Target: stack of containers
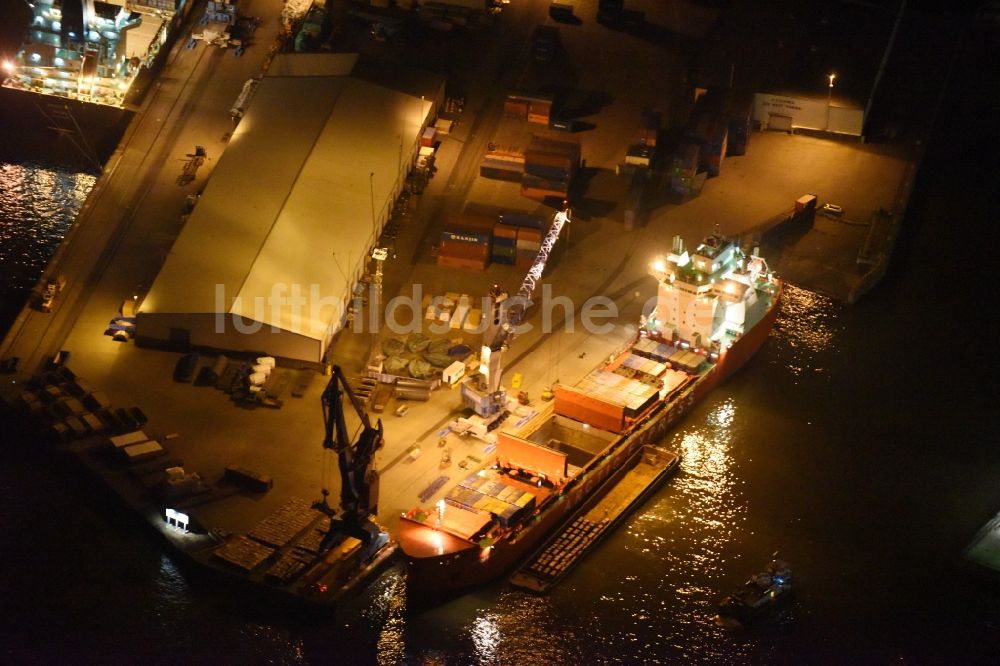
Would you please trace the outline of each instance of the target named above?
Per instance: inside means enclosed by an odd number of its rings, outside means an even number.
[[[506,97],[504,108],[504,116],[521,120],[527,119],[529,103],[526,98],[515,94],[511,94]]]
[[[550,95],[519,93],[513,93],[506,96],[504,107],[504,116],[527,121],[533,123],[548,125],[550,121],[554,97]]]
[[[499,264],[514,265],[516,261],[517,249],[518,227],[502,223],[498,223],[493,230],[492,261]]]
[[[710,176],[718,176],[721,168],[721,160],[726,154],[728,131],[728,120],[723,113],[700,103],[707,99],[713,99],[705,94],[699,101],[699,105],[685,133],[685,140],[697,142],[701,147],[699,165],[701,169],[706,170]]]
[[[719,176],[722,158],[726,155],[728,136],[728,122],[725,116],[718,114],[711,117],[706,126],[703,142],[702,160],[707,171],[710,176]]]
[[[490,150],[486,155],[481,163],[479,176],[513,182],[520,182],[524,169],[524,155],[520,152],[504,150]]]
[[[524,269],[530,268],[538,254],[542,237],[541,230],[524,227],[517,228],[516,253],[516,267]]]
[[[440,266],[484,270],[490,260],[490,249],[495,219],[491,217],[468,215],[451,216],[447,221],[442,236],[436,264]]]
[[[564,198],[568,195],[571,182],[580,164],[580,145],[577,139],[546,137],[535,135],[525,152],[525,172],[521,180],[522,185],[521,190],[522,195],[534,199],[543,199],[548,196]]]
[[[552,96],[534,96],[529,99],[529,104],[527,118],[528,122],[540,124],[548,126],[550,123],[553,100]]]
[[[696,176],[699,161],[700,145],[692,141],[685,141],[679,146],[673,157],[671,172],[671,189],[674,193],[686,196],[690,194],[694,177]]]
[[[534,229],[543,229],[543,220],[536,216],[525,213],[510,212],[501,214],[499,218],[500,223],[516,227],[526,227]]]
[[[752,127],[753,94],[748,93],[732,93],[727,100],[726,112],[729,125],[729,134],[726,155],[731,156],[745,155]]]

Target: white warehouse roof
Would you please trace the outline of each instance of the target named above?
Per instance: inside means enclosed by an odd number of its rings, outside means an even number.
[[[326,302],[346,302],[401,188],[419,145],[419,136],[438,92],[430,94],[426,100],[349,76],[318,76],[314,56],[308,66],[291,75],[268,75],[262,80],[247,111],[218,162],[200,198],[142,304],[138,324],[140,337],[167,339],[166,328],[187,328],[191,344],[227,349],[235,345],[190,315],[212,315],[213,327],[220,321],[231,327],[232,318],[213,315],[236,315],[316,343],[302,360],[320,361],[329,337],[338,328],[343,310],[334,306],[317,307],[317,295]],[[331,71],[343,70],[343,57],[331,56]],[[273,71],[292,72],[297,69],[276,61]],[[288,300],[296,289],[306,301],[297,304]],[[247,349],[273,349],[273,345],[256,343]]]

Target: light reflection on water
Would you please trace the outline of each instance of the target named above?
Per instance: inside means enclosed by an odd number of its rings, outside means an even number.
[[[826,296],[805,290],[786,283],[778,323],[771,337],[771,343],[782,346],[782,358],[788,371],[798,377],[806,373],[830,379],[830,369],[816,364],[818,359],[830,359],[836,351],[839,337],[844,333],[843,306]]]
[[[11,317],[21,307],[28,291],[37,281],[65,234],[96,181],[95,176],[66,169],[52,168],[29,164],[13,164],[0,162],[0,305],[0,329],[5,329]]]

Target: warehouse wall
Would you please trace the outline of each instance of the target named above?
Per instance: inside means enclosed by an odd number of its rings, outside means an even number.
[[[142,346],[167,347],[176,349],[203,348],[237,352],[260,352],[283,359],[316,363],[322,363],[325,350],[325,342],[282,330],[273,330],[268,326],[249,321],[234,323],[232,316],[209,313],[155,313],[139,312],[137,316],[138,344]]]

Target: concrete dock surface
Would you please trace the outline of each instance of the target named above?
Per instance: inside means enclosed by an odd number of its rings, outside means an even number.
[[[188,50],[182,37],[47,272],[67,276],[67,286],[54,313],[41,313],[27,306],[4,340],[0,357],[20,357],[20,383],[62,348],[71,352],[69,367],[120,406],[138,405],[151,419],[146,429],[190,470],[214,482],[230,463],[272,475],[275,488],[263,495],[238,494],[197,508],[200,523],[243,534],[292,496],[318,500],[324,486],[336,497],[336,457],[322,449],[323,423],[319,397],[327,378],[318,376],[302,398],[285,396],[281,409],[242,409],[217,389],[173,382],[170,376],[180,353],[145,349],[112,340],[103,333],[123,302],[150,285],[181,228],[187,197],[203,187],[233,128],[228,111],[246,79],[259,74],[278,31],[279,3],[256,0],[242,10],[262,17],[253,45],[238,59],[229,51],[200,44]],[[604,28],[589,20],[562,30],[568,59],[575,65],[574,89],[607,92],[606,103],[585,118],[595,129],[579,133],[590,181],[580,208],[553,255],[544,285],[576,306],[573,316],[553,307],[553,330],[542,331],[543,308],[530,309],[525,321],[534,328],[516,337],[507,356],[504,377],[523,376],[522,388],[534,402],[553,381],[574,382],[631,339],[646,301],[655,295],[655,280],[647,275],[648,264],[680,234],[693,246],[717,226],[726,235],[751,234],[791,207],[800,195],[812,193],[844,207],[842,219],[817,218],[812,230],[764,251],[772,266],[798,285],[847,298],[867,273],[856,261],[875,210],[892,208],[902,180],[911,177],[905,151],[784,133],[753,133],[746,156],[725,159],[720,177],[708,180],[700,196],[682,203],[661,202],[636,229],[626,229],[614,168],[638,125],[640,108],[652,104],[681,113],[678,69],[688,40],[668,48],[623,36],[620,50],[587,49],[588,39],[607,39]],[[435,163],[439,169],[422,195],[412,197],[393,258],[385,263],[384,301],[420,285],[423,294],[463,293],[477,300],[496,282],[515,292],[524,271],[494,264],[482,272],[439,268],[433,262],[431,243],[445,213],[476,204],[549,216],[556,211],[521,197],[517,185],[477,177],[483,147],[499,131],[502,98],[530,66],[493,80],[474,77],[477,61],[471,56],[464,72],[465,111],[452,132],[442,138]],[[459,390],[444,388],[400,417],[393,415],[395,400],[382,415],[387,443],[376,459],[382,479],[378,519],[390,528],[438,475],[450,478],[425,505],[430,505],[476,467],[457,468],[469,455],[488,463],[484,442],[446,435],[452,463],[442,468],[439,441],[447,422],[461,412]],[[505,72],[502,49],[489,47],[502,26],[509,31],[498,43],[521,43],[545,14],[543,3],[508,5],[501,22],[474,34],[486,62]],[[359,376],[378,338],[371,331],[340,332],[329,356],[352,376]],[[592,297],[605,297],[601,308],[616,310],[608,331],[592,332],[582,327],[580,307]],[[669,74],[640,86],[619,76],[619,65],[641,57]],[[195,145],[205,145],[209,157],[191,182],[180,186],[176,180]]]

